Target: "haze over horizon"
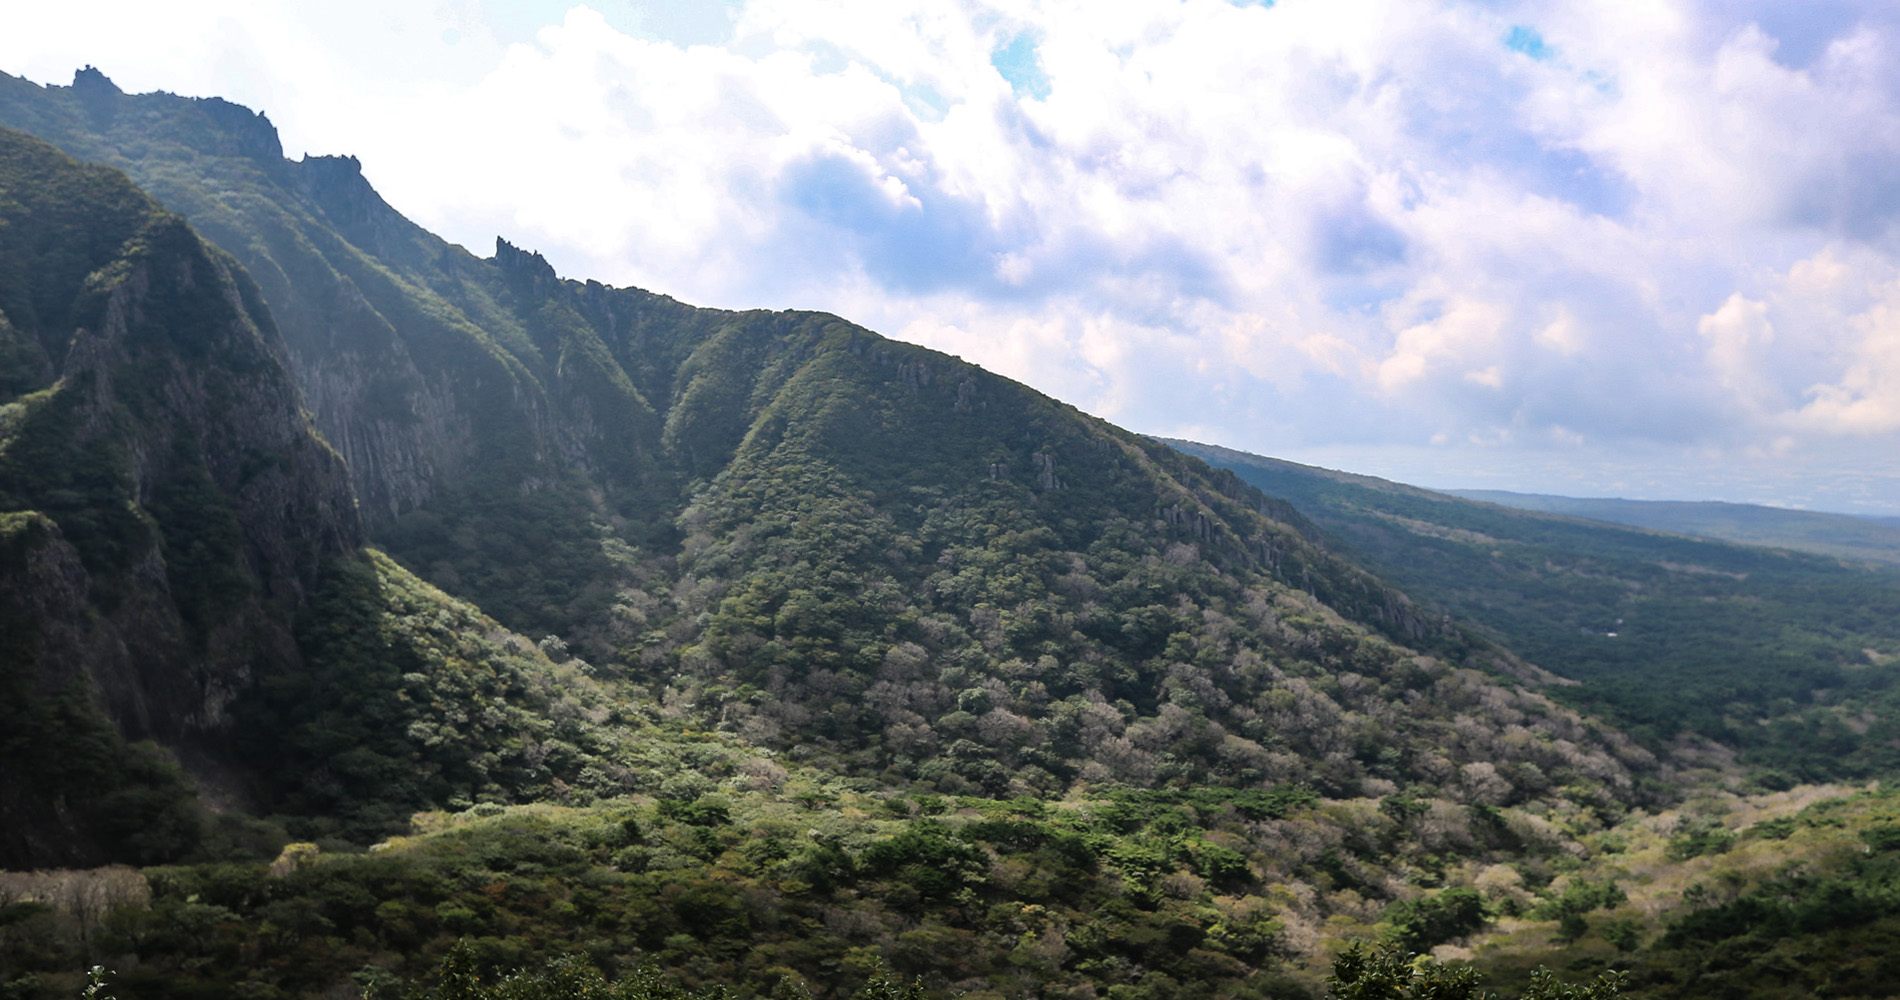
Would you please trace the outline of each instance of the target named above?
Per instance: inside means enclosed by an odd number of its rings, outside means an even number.
[[[63,86],[78,66],[96,65],[124,89],[225,97],[269,114],[291,155],[351,153],[390,203],[420,224],[486,255],[496,234],[545,254],[563,275],[646,287],[699,305],[831,310],[889,335],[963,356],[1133,429],[1431,486],[1645,499],[1711,499],[1900,515],[1900,10],[1870,2],[1581,4],[1316,2],[1089,5],[1056,3],[566,2],[202,2],[155,6],[83,1],[0,9],[0,70]]]

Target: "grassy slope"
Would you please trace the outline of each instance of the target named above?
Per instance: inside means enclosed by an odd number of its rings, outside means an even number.
[[[1479,503],[1398,484],[1182,442],[1178,446],[1231,468],[1249,482],[1294,503],[1370,565],[1422,600],[1482,624],[1539,666],[1584,683],[1565,696],[1664,741],[1685,730],[1746,749],[1755,763],[1808,780],[1891,773],[1897,765],[1894,657],[1900,645],[1900,571],[1803,554],[1745,547]]]

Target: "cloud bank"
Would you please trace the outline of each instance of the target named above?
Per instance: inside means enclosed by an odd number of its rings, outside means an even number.
[[[500,234],[545,252],[563,273],[653,288],[705,305],[827,308],[891,335],[959,354],[1128,426],[1433,484],[1752,500],[1900,513],[1900,13],[1889,4],[1845,2],[1452,3],[1385,0],[1188,0],[1108,5],[1054,0],[557,4],[224,2],[166,7],[78,2],[0,15],[0,69],[63,84],[77,64],[96,63],[125,88],[221,94],[269,111],[291,149],[357,153],[385,197],[420,223],[474,248]]]

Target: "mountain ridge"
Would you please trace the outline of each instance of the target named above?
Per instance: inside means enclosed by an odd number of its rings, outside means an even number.
[[[1570,514],[1602,521],[1765,547],[1785,548],[1816,554],[1900,564],[1900,526],[1889,518],[1715,501],[1654,501],[1613,498],[1582,498],[1492,490],[1455,489],[1439,491],[1455,496],[1524,509]]]
[[[0,121],[33,123],[70,147],[143,177],[254,272],[314,422],[345,458],[369,539],[433,584],[475,601],[511,628],[559,641],[612,683],[847,773],[870,769],[949,790],[1052,795],[1081,782],[1254,784],[1305,780],[1335,792],[1418,782],[1462,796],[1629,798],[1654,758],[1537,696],[1497,695],[1496,707],[1456,708],[1473,690],[1547,680],[1506,651],[1339,558],[1293,508],[1203,464],[954,358],[888,340],[825,313],[701,310],[649,292],[560,279],[540,256],[498,240],[494,258],[478,259],[411,225],[373,193],[352,158],[273,159],[267,120],[219,102],[121,94],[100,77],[67,89],[0,79]],[[1487,731],[1452,740],[1444,730],[1460,712],[1534,719],[1562,739],[1503,748]],[[419,738],[397,737],[386,756],[424,755]],[[1347,750],[1336,726],[1366,730]],[[362,814],[395,815],[396,799]]]

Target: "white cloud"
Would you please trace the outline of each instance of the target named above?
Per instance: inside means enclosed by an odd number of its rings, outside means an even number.
[[[1698,323],[1698,332],[1709,341],[1708,362],[1722,386],[1740,397],[1740,401],[1757,409],[1767,402],[1772,390],[1760,369],[1762,352],[1773,342],[1773,327],[1769,320],[1767,305],[1735,293],[1716,312],[1703,316]]]
[[[1850,318],[1845,326],[1853,335],[1846,346],[1847,364],[1836,381],[1809,386],[1810,401],[1800,409],[1792,422],[1795,426],[1834,434],[1887,435],[1900,430],[1900,279],[1881,287],[1878,302]]]
[[[1435,369],[1465,370],[1471,363],[1495,353],[1495,342],[1503,334],[1506,313],[1491,302],[1457,297],[1431,319],[1411,325],[1400,331],[1391,355],[1378,363],[1377,384],[1388,390],[1399,389],[1423,379]]]
[[[826,307],[885,331],[965,356],[1146,431],[1192,430],[1255,450],[1414,448],[1537,469],[1536,453],[1579,469],[1596,447],[1607,469],[1640,453],[1773,478],[1775,456],[1853,446],[1870,469],[1900,450],[1900,291],[1900,13],[1842,0],[1801,4],[1680,0],[1616,4],[1286,0],[1267,8],[1211,0],[1107,5],[1059,0],[749,0],[705,17],[605,0],[597,7],[353,0],[321,7],[278,0],[152,5],[77,0],[0,11],[0,68],[62,83],[78,63],[97,63],[126,88],[221,94],[268,110],[293,152],[355,152],[390,201],[425,225],[478,249],[498,233],[546,252],[563,272],[647,286],[708,305]],[[1016,92],[991,54],[1027,38],[1047,95]]]
[[[1536,330],[1533,336],[1536,343],[1565,357],[1574,357],[1585,349],[1582,329],[1574,314],[1567,308],[1559,307],[1550,321]]]

